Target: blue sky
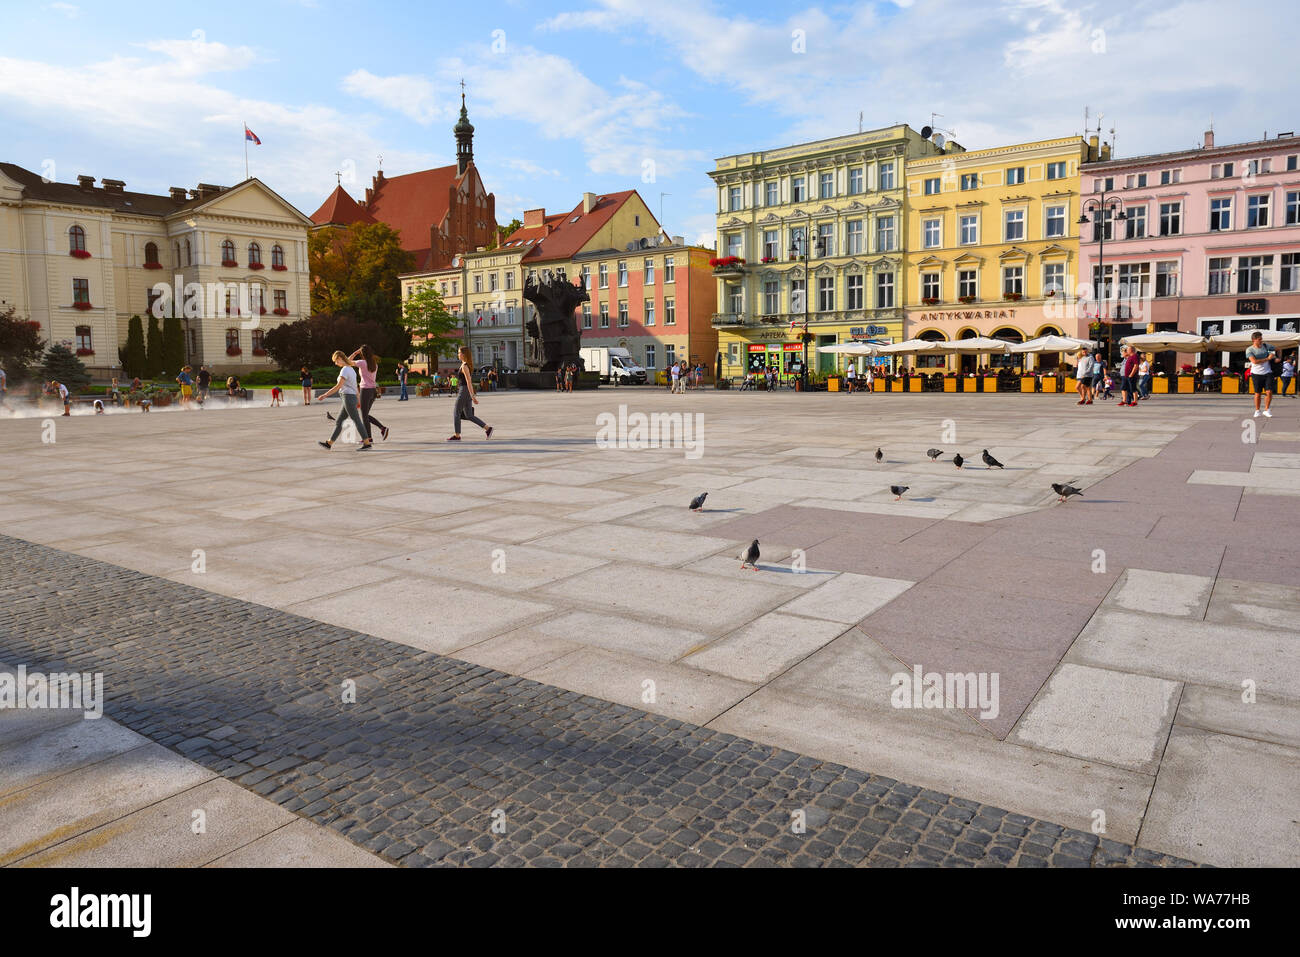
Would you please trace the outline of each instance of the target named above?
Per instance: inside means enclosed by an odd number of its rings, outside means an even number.
[[[204,182],[229,184],[244,177],[243,122],[264,141],[250,150],[252,172],[309,214],[333,188],[337,170],[354,196],[361,196],[381,157],[389,175],[452,162],[460,77],[465,79],[479,165],[503,223],[527,207],[571,208],[583,192],[636,188],[654,211],[662,207],[668,232],[712,241],[712,191],[706,172],[718,156],[854,131],[902,121],[920,128],[934,111],[967,149],[1082,132],[1085,106],[1114,126],[1120,156],[1195,146],[1212,118],[1220,144],[1295,129],[1300,78],[1291,67],[1290,3],[1268,0],[1227,18],[1220,3],[1123,0],[933,0],[840,4],[674,0],[487,0],[472,4],[267,0],[255,5],[36,2],[10,9],[0,50],[0,158],[71,182],[80,173],[124,179],[130,189],[157,191]]]

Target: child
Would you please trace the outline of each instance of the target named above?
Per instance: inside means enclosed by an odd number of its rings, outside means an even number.
[[[277,385],[272,387],[271,404],[272,407],[278,406],[283,404],[282,395],[282,389]]]
[[[1113,398],[1112,390],[1113,388],[1113,378],[1109,372],[1105,374],[1104,383],[1104,393],[1102,397],[1104,399],[1109,399]]]
[[[99,415],[104,414],[105,411],[103,401],[99,399],[94,399],[93,404],[95,414]]]
[[[151,400],[147,398],[142,398],[139,403],[141,408],[141,412],[148,413],[150,410],[151,404]]]

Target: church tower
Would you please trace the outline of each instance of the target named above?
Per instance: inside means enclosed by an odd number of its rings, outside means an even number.
[[[457,157],[458,173],[463,175],[473,158],[472,144],[474,129],[468,118],[464,92],[462,88],[462,105],[459,119],[454,127]]]

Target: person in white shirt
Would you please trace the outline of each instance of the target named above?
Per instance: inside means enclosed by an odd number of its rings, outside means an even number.
[[[854,364],[850,363],[846,371],[846,375],[848,386],[848,392],[851,393],[855,391],[856,381],[856,369]]]
[[[63,405],[64,410],[62,416],[66,417],[70,416],[71,401],[69,391],[65,385],[57,381],[52,380],[49,385],[51,391],[57,392]]]
[[[1079,395],[1078,405],[1091,404],[1093,400],[1092,383],[1094,361],[1090,353],[1083,351],[1078,358],[1076,368],[1076,375],[1077,391]]]
[[[864,382],[865,390],[869,393],[874,391],[874,373],[872,365],[868,364],[865,369],[863,378]]]
[[[331,358],[340,369],[336,385],[318,397],[318,402],[339,392],[343,403],[342,413],[337,417],[333,434],[329,440],[318,443],[329,450],[340,436],[345,420],[352,420],[361,441],[358,451],[370,450],[372,442],[359,410],[359,393],[357,373],[355,365],[342,351],[336,350]]]
[[[1141,359],[1138,366],[1138,395],[1139,399],[1148,399],[1151,393],[1151,386],[1152,380],[1150,362],[1145,353]]]
[[[1296,374],[1296,355],[1292,354],[1283,361],[1281,371],[1281,387],[1279,393],[1285,397],[1296,397],[1295,392],[1288,393]],[[3,383],[3,374],[0,370],[0,383]]]
[[[1254,394],[1254,417],[1271,417],[1270,407],[1274,388],[1272,361],[1277,357],[1275,350],[1264,344],[1262,333],[1256,330],[1252,335],[1252,345],[1246,349],[1246,358],[1250,364],[1251,378]],[[1261,394],[1264,399],[1261,411]]]

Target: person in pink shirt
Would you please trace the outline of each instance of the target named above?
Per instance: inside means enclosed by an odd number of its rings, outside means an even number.
[[[360,376],[360,412],[368,434],[373,436],[374,430],[378,429],[383,439],[386,440],[390,430],[370,414],[370,409],[377,395],[376,379],[377,369],[377,359],[369,346],[364,344],[349,357],[354,360]]]
[[[1136,348],[1131,346],[1124,346],[1121,364],[1121,401],[1118,406],[1136,406],[1137,384],[1137,377],[1139,361]]]

